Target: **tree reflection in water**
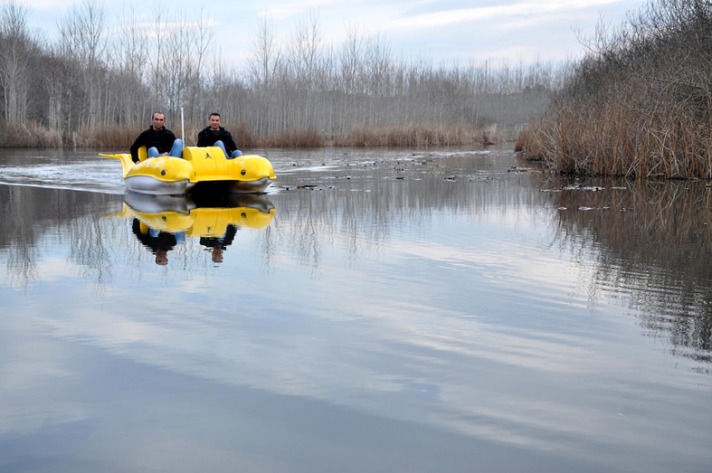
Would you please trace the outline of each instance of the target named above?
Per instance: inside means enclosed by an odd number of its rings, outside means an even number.
[[[641,311],[641,325],[654,337],[667,336],[677,354],[697,360],[712,360],[712,221],[712,189],[705,181],[629,182],[598,179],[575,181],[532,169],[513,168],[511,158],[479,151],[442,153],[399,153],[397,158],[359,151],[336,153],[326,159],[322,150],[312,156],[305,154],[292,163],[277,155],[270,158],[283,170],[273,199],[281,203],[277,225],[271,225],[262,234],[264,264],[270,265],[276,248],[290,246],[304,265],[317,272],[325,249],[336,241],[346,241],[345,250],[355,258],[363,251],[377,250],[401,227],[417,228],[426,224],[434,213],[468,212],[474,219],[494,211],[514,216],[538,212],[537,218],[548,219],[554,212],[552,244],[575,251],[589,251],[596,262],[593,278],[589,281],[591,295],[601,286],[625,289],[630,298],[628,305]],[[101,220],[107,209],[125,206],[121,195],[18,186],[0,186],[0,199],[3,217],[0,221],[0,246],[8,248],[5,266],[13,285],[25,287],[37,277],[36,261],[42,256],[37,242],[48,235],[63,235],[71,241],[69,259],[100,289],[111,280],[116,241],[109,241],[124,221]],[[199,199],[190,205],[178,203],[179,208],[154,210],[175,210],[178,217],[189,215],[192,207],[234,207],[235,202],[212,202]],[[184,269],[197,265],[201,254],[179,253]],[[120,250],[122,258],[138,259],[136,240]],[[218,248],[215,260],[219,261],[227,243],[216,240],[202,248]],[[144,225],[150,227],[166,216],[158,212],[158,221],[142,215]],[[194,236],[219,239],[226,234],[199,234],[196,226]]]
[[[277,439],[280,446],[307,439],[302,450],[319,457],[335,432],[304,412],[340,419],[334,426],[355,425],[368,418],[398,422],[389,438],[405,439],[413,432],[427,433],[422,443],[405,443],[395,456],[452,467],[450,433],[464,440],[456,450],[468,468],[494,445],[507,446],[494,460],[514,458],[530,466],[526,452],[544,453],[561,466],[546,471],[651,471],[688,471],[709,464],[707,410],[710,349],[710,189],[700,182],[631,183],[597,180],[574,181],[519,165],[507,151],[430,152],[329,151],[270,154],[280,180],[268,198],[277,212],[247,205],[241,208],[178,199],[137,202],[131,196],[100,191],[103,177],[85,175],[97,192],[0,185],[0,264],[6,265],[2,287],[6,360],[18,360],[16,372],[29,373],[38,384],[9,382],[8,410],[22,410],[28,398],[36,403],[37,436],[26,436],[26,421],[8,436],[11,443],[25,442],[27,451],[44,451],[49,428],[62,438],[76,429],[81,437],[65,451],[71,461],[79,451],[108,451],[98,462],[109,464],[123,452],[122,441],[137,431],[112,421],[126,415],[154,428],[156,440],[179,431],[198,453],[234,453],[234,442],[215,444],[216,437],[252,441],[256,430],[263,433],[249,447]],[[67,399],[88,413],[87,422],[116,434],[98,449],[84,449],[84,429],[46,427],[48,407],[66,413]],[[135,221],[153,231],[186,235],[185,243],[174,245],[167,265],[161,267],[132,231]],[[374,457],[374,445],[350,435],[335,444],[338,457],[346,442],[361,457]],[[186,403],[168,411],[153,409],[179,390]],[[216,419],[197,431],[204,409],[217,399]],[[252,210],[268,224],[253,232],[243,231]],[[223,263],[214,263],[207,241],[226,249]],[[263,427],[289,399],[284,423]],[[124,372],[133,374],[142,369],[134,391],[126,391]],[[57,369],[43,370],[45,360],[57,358]],[[639,337],[640,327],[663,344]],[[389,456],[398,445],[387,441],[382,446]],[[62,399],[62,385],[77,390]],[[435,448],[416,459],[424,444]],[[253,392],[256,403],[241,406]],[[44,356],[65,351],[72,357]],[[219,213],[231,215],[217,226]],[[40,341],[53,351],[36,350]]]
[[[595,242],[598,262],[595,277],[591,284],[630,289],[630,306],[641,310],[641,324],[654,338],[667,334],[677,354],[703,361],[712,361],[712,231],[712,189],[705,181],[629,182],[595,179],[569,184],[550,179],[541,183],[541,188],[559,210],[557,238],[574,243],[588,238]]]

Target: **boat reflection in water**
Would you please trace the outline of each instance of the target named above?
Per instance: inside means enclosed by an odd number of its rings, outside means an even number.
[[[188,238],[199,238],[199,243],[211,251],[213,262],[218,263],[222,262],[224,250],[231,244],[238,230],[244,228],[259,230],[269,226],[274,216],[275,208],[265,195],[253,194],[227,194],[216,197],[149,195],[131,192],[126,192],[122,213],[114,215],[132,219],[132,230],[138,240],[154,254],[156,264],[164,265],[168,263],[168,252]]]

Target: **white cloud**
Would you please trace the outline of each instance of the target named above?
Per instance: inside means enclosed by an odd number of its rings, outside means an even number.
[[[27,8],[31,10],[36,10],[42,12],[55,12],[59,9],[63,10],[73,5],[79,3],[75,0],[24,0],[20,2],[21,6]]]
[[[389,27],[394,29],[401,28],[420,29],[441,27],[450,25],[488,20],[505,21],[520,20],[527,20],[528,25],[535,24],[553,13],[569,13],[584,9],[591,9],[616,2],[620,0],[570,0],[557,2],[527,1],[493,6],[448,10],[423,13],[391,21]]]
[[[288,43],[293,29],[309,15],[317,18],[323,44],[337,44],[345,39],[349,25],[359,26],[364,34],[379,35],[401,55],[423,54],[435,62],[469,60],[473,58],[494,57],[496,51],[514,50],[518,58],[520,48],[537,48],[540,57],[564,59],[581,51],[574,31],[592,31],[603,14],[616,26],[627,10],[643,3],[647,0],[489,0],[486,6],[472,7],[473,3],[481,5],[486,2],[427,0],[407,2],[401,0],[349,2],[342,0],[307,0],[303,2],[275,0],[236,2],[214,0],[207,10],[189,0],[174,0],[163,18],[175,18],[176,13],[204,14],[203,18],[211,19],[214,27],[214,44],[233,65],[238,65],[251,55],[251,39],[260,18],[271,20],[271,30],[280,46]],[[48,36],[56,35],[56,23],[73,7],[79,6],[82,0],[29,0],[24,3],[30,10],[28,21],[31,28],[38,27]],[[156,17],[158,0],[142,4],[130,0],[126,3],[110,2],[100,3],[106,10],[107,27],[122,16],[122,10],[131,9],[140,21],[150,21]]]

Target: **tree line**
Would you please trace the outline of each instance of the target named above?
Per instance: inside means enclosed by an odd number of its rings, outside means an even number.
[[[654,0],[629,17],[627,22],[613,32],[601,26],[590,42],[590,53],[573,68],[569,78],[553,99],[549,110],[519,136],[517,147],[530,159],[544,159],[562,172],[580,174],[613,175],[632,177],[695,178],[712,178],[712,3],[708,0]]]
[[[311,15],[296,24],[288,38],[280,43],[269,19],[258,20],[257,31],[251,39],[251,56],[244,66],[227,67],[217,51],[224,45],[214,45],[214,28],[204,15],[157,12],[149,25],[129,9],[109,23],[103,6],[95,0],[82,0],[57,22],[58,39],[50,42],[31,32],[27,9],[13,0],[2,3],[0,26],[0,146],[54,146],[69,145],[108,147],[126,146],[140,128],[147,126],[152,110],[163,110],[175,132],[181,111],[191,133],[205,124],[209,112],[218,111],[244,144],[284,144],[297,137],[313,137],[310,143],[332,142],[357,145],[356,137],[374,144],[414,144],[393,138],[398,130],[405,137],[410,132],[433,137],[422,144],[445,144],[442,140],[462,141],[501,139],[542,113],[549,104],[550,94],[562,86],[569,66],[553,62],[517,63],[484,61],[437,67],[425,60],[406,60],[395,57],[386,38],[350,28],[345,42],[329,45],[321,34],[318,16]]]

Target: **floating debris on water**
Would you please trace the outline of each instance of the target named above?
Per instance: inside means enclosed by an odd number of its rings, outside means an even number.
[[[605,188],[604,187],[594,186],[589,186],[576,185],[572,186],[567,186],[562,189],[565,190],[573,190],[588,191],[592,191],[596,192],[597,191],[605,190]]]

